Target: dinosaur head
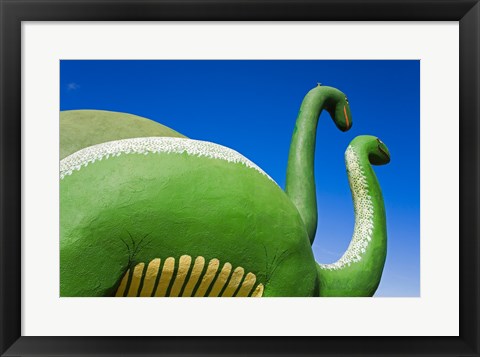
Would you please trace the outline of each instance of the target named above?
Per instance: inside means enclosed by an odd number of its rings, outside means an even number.
[[[325,102],[325,108],[329,113],[333,120],[336,126],[342,131],[348,131],[352,126],[352,119],[349,102],[347,97],[344,93],[337,89],[332,87],[322,87],[325,91],[327,95],[327,99]]]
[[[390,153],[387,147],[378,137],[369,135],[363,135],[356,138],[352,141],[353,146],[359,144],[365,147],[370,163],[374,165],[382,165],[390,163]]]

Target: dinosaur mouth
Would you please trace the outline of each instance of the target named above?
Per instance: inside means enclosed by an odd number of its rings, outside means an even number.
[[[115,297],[262,297],[264,289],[263,284],[256,284],[256,275],[250,272],[246,274],[244,268],[238,267],[233,270],[231,264],[227,262],[220,269],[220,261],[216,259],[211,259],[205,268],[205,257],[198,256],[192,265],[192,257],[183,254],[175,263],[175,258],[169,257],[165,259],[161,268],[161,259],[157,258],[150,261],[145,269],[145,263],[139,263],[125,273],[116,291]]]
[[[390,160],[390,156],[387,152],[383,150],[381,146],[378,146],[379,151],[386,157],[389,162]]]
[[[346,124],[346,130],[348,130],[350,126],[349,119],[346,111],[346,107],[344,104],[344,112]]]

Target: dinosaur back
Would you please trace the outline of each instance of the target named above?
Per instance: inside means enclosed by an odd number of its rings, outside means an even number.
[[[117,112],[98,110],[71,110],[60,112],[60,158],[62,159],[81,149],[94,145],[110,141],[131,138],[156,136],[161,137],[184,137],[183,135],[161,124],[149,119],[132,114]]]

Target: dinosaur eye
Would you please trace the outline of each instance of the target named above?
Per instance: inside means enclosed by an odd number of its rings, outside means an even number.
[[[345,100],[348,104],[348,99],[349,98],[345,97]]]

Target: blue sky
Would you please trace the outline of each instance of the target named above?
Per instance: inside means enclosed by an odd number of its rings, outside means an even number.
[[[387,165],[374,168],[382,188],[387,214],[388,250],[384,273],[376,296],[419,296],[420,292],[420,193],[419,189],[420,171],[420,61],[410,61],[206,61],[85,61],[63,60],[60,65],[60,110],[85,109],[98,109],[131,113],[157,121],[193,139],[211,141],[233,148],[257,164],[284,188],[289,145],[298,110],[305,94],[319,82],[340,89],[349,97],[354,127],[346,133],[339,132],[326,112],[321,115],[318,127],[315,166],[319,220],[316,239],[313,248],[316,260],[321,263],[335,262],[347,248],[352,235],[354,221],[352,201],[345,169],[343,156],[348,143],[357,135],[368,134],[378,136],[389,148],[392,161]]]

